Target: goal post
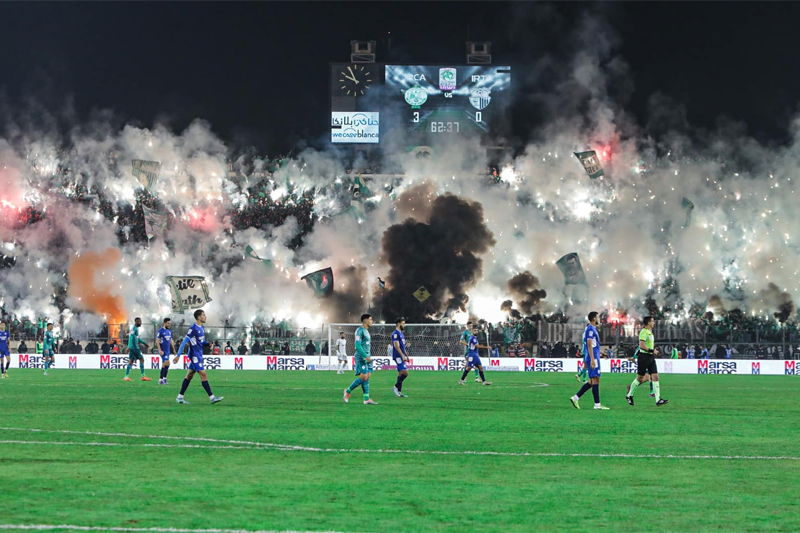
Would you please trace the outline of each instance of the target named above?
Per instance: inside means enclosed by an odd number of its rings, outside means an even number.
[[[458,342],[466,328],[466,324],[407,324],[404,333],[405,340],[408,345],[407,351],[408,357],[453,357],[463,356],[465,347]],[[352,324],[340,323],[328,325],[328,340],[329,352],[328,366],[330,370],[338,359],[337,355],[336,342],[342,332],[345,334],[348,362],[355,354],[354,338],[356,329],[362,324]],[[371,326],[369,330],[371,337],[371,357],[391,358],[390,350],[392,334],[396,328],[396,324],[380,324],[376,323]],[[486,339],[485,332],[479,332],[479,339]]]

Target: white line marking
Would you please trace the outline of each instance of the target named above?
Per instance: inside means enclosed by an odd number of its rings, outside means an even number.
[[[269,449],[283,451],[292,451],[326,453],[360,453],[460,456],[466,455],[512,457],[547,457],[592,458],[658,459],[719,460],[777,460],[800,461],[800,457],[790,456],[709,455],[641,454],[616,454],[523,452],[468,451],[404,450],[382,449],[351,449],[310,447],[282,444],[190,437],[127,434],[123,433],[84,432],[65,430],[47,430],[28,428],[0,428],[5,431],[21,431],[45,433],[78,434],[121,437],[126,438],[145,438],[194,441],[217,443],[217,445],[181,444],[79,442],[7,440],[0,440],[0,444],[30,444],[76,446],[123,446],[163,448],[224,449],[242,450]]]
[[[63,530],[84,531],[102,531],[135,532],[172,533],[315,533],[313,532],[260,530],[228,529],[193,529],[153,527],[149,528],[85,526],[68,525],[64,524],[58,525],[44,525],[40,524],[26,525],[0,524],[0,530],[33,530],[37,531],[59,529]],[[337,533],[332,531],[318,533]]]

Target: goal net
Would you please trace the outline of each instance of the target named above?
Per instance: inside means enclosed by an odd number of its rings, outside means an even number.
[[[465,347],[459,343],[462,334],[465,330],[466,326],[462,324],[407,324],[404,335],[407,345],[407,357],[449,357],[460,356],[464,354]],[[337,342],[341,333],[345,333],[347,358],[354,357],[355,350],[354,339],[356,330],[361,324],[329,324],[328,329],[329,365],[334,364],[337,359]],[[393,324],[374,324],[369,330],[371,337],[371,356],[373,360],[378,359],[391,358],[391,335],[397,327]],[[483,345],[485,340],[485,333],[481,332],[478,337]]]

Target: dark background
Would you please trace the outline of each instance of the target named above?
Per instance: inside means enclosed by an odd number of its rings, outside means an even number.
[[[634,117],[640,126],[656,135],[672,128],[714,129],[722,116],[746,123],[748,133],[765,142],[785,142],[800,96],[800,48],[793,42],[800,13],[800,3],[562,3],[448,2],[124,3],[0,3],[0,116],[24,118],[41,127],[56,122],[61,129],[89,121],[104,109],[112,109],[115,119],[149,127],[158,119],[179,130],[198,117],[209,121],[216,132],[233,145],[253,144],[267,153],[285,152],[300,142],[316,143],[326,136],[328,121],[328,62],[349,60],[349,40],[378,40],[378,61],[463,64],[466,40],[492,40],[494,64],[512,64],[518,101],[513,135],[521,142],[534,137],[536,128],[552,114],[552,103],[529,95],[558,92],[558,80],[566,76],[576,52],[613,43],[603,62],[620,56],[627,64],[627,72],[609,84],[609,98]],[[668,96],[676,114],[665,119],[648,111],[655,93]],[[48,122],[47,112],[58,119]]]

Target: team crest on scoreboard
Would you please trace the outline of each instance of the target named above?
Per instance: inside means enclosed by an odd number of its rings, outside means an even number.
[[[487,88],[477,88],[472,90],[470,95],[469,100],[472,106],[478,110],[482,110],[486,108],[489,104],[491,100],[491,90]]]

